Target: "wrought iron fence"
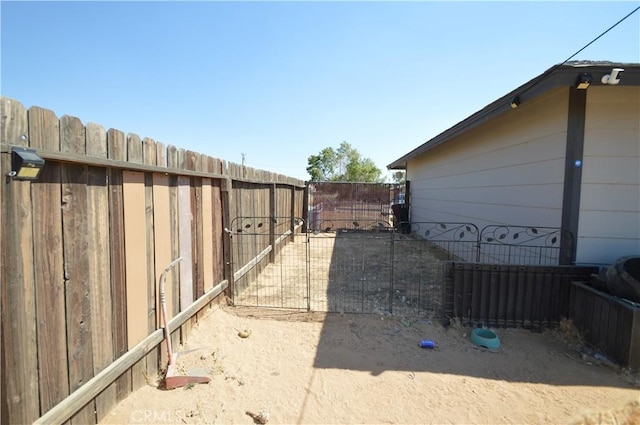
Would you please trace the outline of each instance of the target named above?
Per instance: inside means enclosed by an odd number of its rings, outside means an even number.
[[[450,260],[496,264],[541,265],[562,265],[565,258],[571,258],[574,246],[574,238],[572,233],[566,229],[551,227],[508,225],[488,225],[480,230],[472,223],[446,222],[410,222],[397,224],[396,229],[411,229],[406,233],[425,240],[441,248],[446,259]]]
[[[390,313],[410,316],[417,314],[435,319],[454,308],[451,288],[447,287],[446,266],[448,262],[498,265],[507,264],[522,266],[550,266],[558,264],[560,239],[572,240],[569,232],[553,228],[525,226],[487,226],[480,231],[473,223],[449,222],[414,222],[403,228],[375,219],[338,220],[332,219],[318,221],[307,233],[300,233],[304,220],[285,217],[239,217],[231,225],[233,272],[233,299],[236,304],[350,313]]]
[[[574,239],[572,233],[566,229],[550,227],[489,225],[483,228],[479,236],[477,262],[528,265],[560,265],[563,258],[570,258],[573,251]]]

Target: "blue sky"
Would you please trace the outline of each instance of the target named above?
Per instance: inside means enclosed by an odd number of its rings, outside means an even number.
[[[19,100],[25,107],[38,106],[102,125],[237,163],[245,156],[245,165],[307,180],[307,158],[326,147],[336,147],[345,140],[389,175],[386,165],[557,63],[562,62],[638,6],[640,2],[304,2],[1,2],[1,95]],[[574,58],[640,63],[640,11],[636,13]]]

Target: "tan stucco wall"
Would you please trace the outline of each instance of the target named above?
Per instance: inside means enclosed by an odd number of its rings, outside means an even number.
[[[576,262],[583,263],[610,264],[620,257],[626,255],[640,255],[640,87],[608,86],[597,86],[588,89],[587,98],[582,185],[580,208],[579,235]]]
[[[411,207],[412,221],[443,221],[472,222],[480,228],[489,224],[503,224],[560,227],[561,223],[568,106],[568,88],[559,88],[485,123],[410,161],[407,168],[407,177],[411,182]]]

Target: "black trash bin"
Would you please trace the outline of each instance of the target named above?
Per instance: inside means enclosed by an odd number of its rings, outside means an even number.
[[[394,217],[394,224],[396,228],[403,233],[407,234],[410,233],[409,212],[409,208],[408,204],[392,204],[392,210]]]

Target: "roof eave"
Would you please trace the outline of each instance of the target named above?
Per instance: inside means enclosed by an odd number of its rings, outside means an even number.
[[[612,67],[633,67],[634,74],[625,73],[625,85],[640,85],[640,64],[635,64],[604,62],[575,62],[568,64],[555,65],[533,79],[513,90],[457,124],[441,133],[388,165],[388,170],[399,170],[406,169],[406,165],[409,160],[453,138],[460,134],[512,109],[511,102],[517,95],[521,104],[547,91],[560,86],[573,86],[579,73],[587,72],[591,73],[593,78],[592,85],[603,85],[600,80],[602,76],[611,71]]]

